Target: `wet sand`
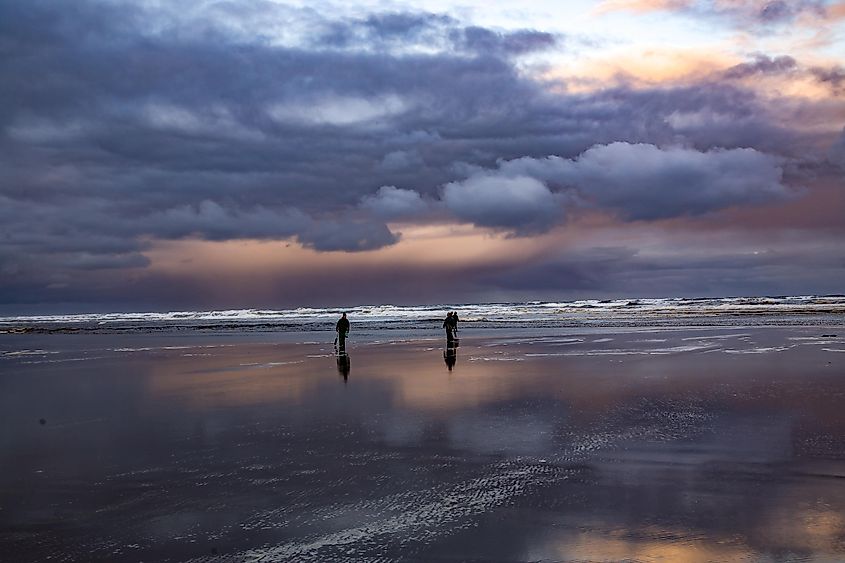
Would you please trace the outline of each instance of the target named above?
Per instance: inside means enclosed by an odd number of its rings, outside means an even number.
[[[617,561],[841,560],[845,558],[845,335],[843,327],[730,328],[678,330],[484,331],[464,335],[453,357],[435,331],[353,333],[347,366],[337,363],[327,333],[235,335],[11,335],[0,341],[0,554],[8,561]]]

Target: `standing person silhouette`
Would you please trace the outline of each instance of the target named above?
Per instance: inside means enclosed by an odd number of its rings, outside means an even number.
[[[454,341],[454,331],[455,325],[452,312],[448,312],[446,317],[443,323],[443,327],[446,331],[447,343]]]
[[[336,326],[338,350],[338,353],[345,353],[345,342],[350,329],[350,323],[347,317],[347,313],[344,312],[341,318],[337,321]]]

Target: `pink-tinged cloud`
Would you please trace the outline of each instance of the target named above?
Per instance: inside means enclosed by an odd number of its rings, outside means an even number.
[[[667,11],[678,10],[688,8],[693,5],[693,0],[605,0],[596,7],[595,13],[598,14],[623,11],[644,13],[658,11]]]
[[[834,2],[827,6],[825,10],[825,15],[828,20],[835,22],[839,20],[845,19],[845,2],[840,1],[838,2]]]
[[[831,5],[823,0],[645,0],[605,0],[596,8],[595,13],[622,12],[644,13],[655,12],[676,12],[696,17],[715,17],[724,19],[737,26],[764,26],[787,23],[803,19],[805,24],[814,25],[819,22],[842,17],[843,5],[839,3]]]

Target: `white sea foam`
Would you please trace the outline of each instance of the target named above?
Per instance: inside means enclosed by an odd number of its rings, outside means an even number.
[[[32,356],[41,356],[49,354],[57,354],[61,352],[57,351],[50,351],[39,349],[34,349],[32,350],[26,349],[24,350],[20,350],[4,352],[2,355],[5,357]]]
[[[728,349],[722,350],[726,353],[731,354],[761,354],[777,352],[781,352],[789,349],[794,346],[779,346],[777,347],[763,347],[743,349]]]
[[[801,345],[824,345],[839,344],[843,342],[843,340],[836,337],[829,337],[789,337],[788,340],[794,341]]]
[[[512,357],[480,357],[472,356],[468,358],[468,361],[524,361],[524,358]]]
[[[268,362],[264,363],[243,363],[239,366],[243,367],[259,369],[263,369],[276,367],[285,365],[300,364],[304,362],[304,360],[297,360],[293,361]]]
[[[20,362],[23,364],[52,364],[74,362],[79,362],[97,360],[107,358],[104,356],[91,356],[89,357],[75,357],[55,359],[49,359],[28,361]]]
[[[734,338],[750,337],[751,335],[747,333],[743,333],[741,334],[710,335],[683,338],[682,340],[686,341],[709,340],[722,340]]]
[[[666,355],[689,352],[711,350],[716,349],[716,346],[703,344],[704,345],[684,345],[666,348],[648,349],[592,349],[562,352],[542,353],[528,353],[524,356],[531,357],[562,356],[613,356],[636,355]]]

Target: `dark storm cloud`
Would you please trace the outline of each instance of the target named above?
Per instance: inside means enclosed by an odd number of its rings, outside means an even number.
[[[135,216],[123,215],[110,206],[79,207],[36,205],[6,200],[5,213],[0,213],[7,228],[6,241],[30,253],[84,252],[104,257],[98,261],[87,264],[86,268],[93,268],[95,263],[107,264],[106,255],[116,255],[119,263],[127,263],[126,254],[143,250],[147,245],[141,241],[145,237],[173,239],[195,238],[214,241],[238,239],[278,239],[294,238],[305,246],[320,250],[364,251],[395,243],[399,239],[389,231],[383,222],[350,217],[316,219],[295,209],[273,210],[260,206],[242,209],[222,206],[207,199],[196,205],[185,205]],[[44,233],[32,228],[33,221],[46,228]]]
[[[693,86],[636,90],[620,87],[583,95],[552,91],[517,68],[517,56],[560,47],[560,37],[532,30],[505,31],[476,27],[439,14],[402,12],[348,19],[256,0],[211,4],[188,14],[178,4],[24,0],[0,2],[0,257],[5,279],[42,288],[80,270],[144,267],[149,240],[186,238],[294,240],[317,251],[368,251],[398,241],[384,221],[426,215],[442,196],[442,207],[465,221],[522,235],[546,229],[562,219],[562,186],[525,174],[523,192],[496,178],[497,163],[553,155],[571,161],[592,147],[620,141],[664,147],[681,145],[711,156],[710,149],[752,147],[756,152],[784,156],[820,143],[783,125],[767,103],[739,86],[713,82]],[[660,217],[717,208],[730,198],[688,202],[650,200],[648,213],[635,201],[623,201],[596,181],[592,197],[628,217]],[[768,184],[750,183],[762,193],[742,192],[732,203],[754,203],[772,195]],[[2,295],[8,296],[14,286],[3,283]]]
[[[793,57],[787,56],[780,56],[773,58],[759,53],[752,62],[742,63],[730,68],[724,72],[724,77],[730,79],[741,79],[760,74],[781,74],[796,69],[797,63]]]
[[[326,220],[322,221],[316,221],[305,231],[297,235],[297,240],[305,246],[320,251],[345,251],[350,252],[372,250],[393,244],[398,241],[399,236],[391,232],[383,223],[355,220]]]
[[[293,236],[310,228],[313,219],[297,211],[289,211],[285,213],[278,213],[262,207],[249,210],[234,211],[223,207],[215,202],[206,200],[201,202],[196,206],[188,205],[172,208],[165,211],[149,215],[138,220],[129,220],[124,226],[129,230],[157,236],[168,239],[179,239],[194,236],[208,240],[220,241],[241,238],[285,238]]]
[[[137,253],[125,254],[114,254],[106,255],[83,252],[84,253],[64,254],[58,256],[55,266],[74,269],[85,270],[97,270],[114,269],[137,268],[145,267],[149,265],[150,261],[146,256]]]

